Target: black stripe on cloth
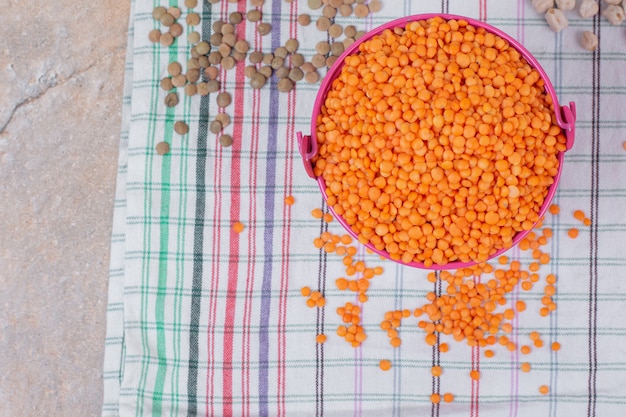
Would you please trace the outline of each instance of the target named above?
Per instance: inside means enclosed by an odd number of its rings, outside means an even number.
[[[598,230],[597,225],[598,215],[599,181],[600,127],[599,123],[600,113],[600,78],[601,48],[600,43],[593,53],[592,67],[592,135],[591,170],[591,181],[590,216],[591,221],[590,234],[589,273],[589,307],[588,330],[588,358],[589,362],[588,375],[588,395],[587,416],[596,416],[596,407],[597,351],[597,306],[598,274],[597,270],[598,258]],[[600,13],[593,18],[593,31],[600,41]]]
[[[324,343],[316,343],[316,374],[315,378],[316,396],[316,416],[320,417],[324,415]],[[327,263],[327,253],[321,248],[319,253],[318,280],[318,289],[325,298],[325,290]],[[317,308],[316,325],[317,334],[324,334],[325,322],[325,307]],[[328,230],[328,225],[322,218],[320,221],[320,235],[324,232]],[[323,200],[322,205],[324,213],[329,212]]]
[[[449,13],[449,0],[442,0],[441,5],[441,9],[442,13],[446,14]]]
[[[192,282],[192,290],[190,312],[189,347],[189,356],[187,387],[188,397],[187,416],[197,416],[197,390],[198,370],[200,309],[202,297],[203,252],[204,240],[204,221],[198,221],[194,227]],[[205,173],[207,154],[209,96],[201,96],[199,115],[197,143],[198,152],[196,158],[196,186],[195,219],[204,219],[206,202]],[[202,34],[203,39],[208,39],[211,34],[211,3],[204,1],[203,5]]]
[[[437,331],[437,337],[436,342],[432,349],[432,366],[440,366],[440,335]],[[434,284],[434,292],[437,298],[441,296],[442,286],[440,272],[436,270],[436,280]],[[436,394],[440,394],[440,378],[436,376],[432,376],[432,393]],[[431,408],[431,417],[438,417],[440,414],[440,407],[439,403],[432,403]],[[444,14],[448,12],[443,11]]]

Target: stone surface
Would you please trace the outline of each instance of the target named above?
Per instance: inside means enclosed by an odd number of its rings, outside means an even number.
[[[0,416],[99,416],[102,400],[102,366],[105,331],[110,236],[120,127],[124,63],[127,35],[129,3],[106,0],[97,2],[10,0],[0,10],[3,23],[0,27],[0,210],[0,376]]]

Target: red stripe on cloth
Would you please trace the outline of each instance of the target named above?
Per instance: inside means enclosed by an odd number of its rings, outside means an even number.
[[[230,228],[230,235],[227,292],[226,297],[223,344],[223,416],[233,415],[233,361],[234,339],[234,326],[237,307],[238,265],[240,238],[239,234]],[[231,163],[230,176],[231,180],[230,217],[231,223],[242,220],[240,216],[241,186],[241,155],[243,131],[244,101],[244,88],[235,88],[234,97],[234,111],[233,136],[234,140],[231,149]],[[244,70],[245,62],[239,61],[235,68],[235,81],[238,86],[244,82]],[[238,11],[246,14],[246,2],[238,2]],[[245,31],[245,20],[238,25],[237,32]],[[222,69],[224,75],[226,71]]]
[[[289,257],[291,230],[291,207],[283,203],[283,210],[284,226],[282,232],[282,252],[281,273],[278,310],[278,364],[277,387],[277,406],[278,416],[286,415],[285,399],[286,391],[286,324],[288,283],[290,255]],[[294,88],[287,96],[286,154],[285,165],[285,197],[291,194],[293,186],[293,164],[295,120],[295,100],[296,92]],[[296,38],[297,33],[297,2],[292,2],[290,6],[290,15],[289,38]]]
[[[471,382],[471,388],[470,411],[470,417],[478,417],[479,413],[479,398],[480,378],[476,380],[472,379]],[[480,372],[480,348],[478,345],[471,348],[471,361],[472,369]],[[474,283],[479,285],[480,281],[480,277],[474,276]]]
[[[485,21],[487,20],[487,0],[479,0],[479,20],[484,22]]]
[[[251,261],[247,264],[245,297],[243,319],[242,378],[241,384],[242,388],[242,416],[246,417],[251,415],[250,383],[250,370],[251,356],[250,345],[251,335],[250,330],[252,313],[255,270],[256,262]],[[258,150],[259,143],[260,95],[260,90],[252,89],[252,96],[250,148],[250,168],[248,181],[253,191],[257,188]],[[257,194],[253,192],[250,195],[249,220],[250,224],[256,224],[257,220]],[[256,228],[251,227],[248,244],[248,254],[250,254],[250,259],[256,259]],[[260,42],[261,38],[258,31],[254,30],[254,50],[260,50]]]

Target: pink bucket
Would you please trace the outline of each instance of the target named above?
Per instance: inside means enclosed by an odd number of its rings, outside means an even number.
[[[487,31],[504,39],[523,56],[526,61],[539,73],[545,84],[545,89],[550,96],[556,110],[555,116],[557,124],[561,127],[566,138],[566,150],[570,150],[574,143],[575,131],[576,108],[574,102],[570,102],[568,106],[559,106],[556,93],[546,73],[539,63],[523,45],[504,32],[483,22],[462,16],[432,13],[404,17],[387,23],[369,32],[345,50],[328,72],[322,83],[314,104],[311,122],[311,133],[317,132],[317,119],[321,108],[333,81],[341,71],[346,57],[358,51],[359,45],[386,30],[399,27],[404,28],[409,22],[426,20],[437,17],[447,20],[463,20],[477,28],[483,28]],[[318,149],[317,140],[309,135],[303,135],[302,132],[297,132],[298,145],[307,174],[317,181],[325,201],[327,201],[326,185],[322,177],[316,177],[313,170],[312,159],[317,155]],[[407,263],[392,259],[388,253],[377,249],[372,245],[368,243],[366,247],[383,257],[411,267],[434,270],[456,269],[474,266],[478,262],[453,262],[443,265],[434,264],[428,267],[420,262],[411,262]],[[558,171],[539,212],[539,217],[543,216],[548,208],[556,192],[563,166],[564,152],[558,154],[559,166]],[[497,257],[519,243],[531,230],[516,233],[513,239],[511,247],[501,249],[494,253],[489,259]],[[354,238],[358,239],[357,235],[341,216],[339,216],[330,205],[329,209],[337,220]]]

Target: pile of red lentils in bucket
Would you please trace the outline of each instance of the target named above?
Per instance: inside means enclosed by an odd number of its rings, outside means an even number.
[[[318,118],[316,138],[320,147],[313,172],[324,179],[328,196],[327,202],[346,222],[362,242],[386,252],[395,260],[423,263],[426,267],[454,262],[483,262],[499,250],[510,247],[516,234],[531,229],[539,219],[540,209],[559,169],[558,153],[565,151],[565,138],[554,117],[554,108],[540,76],[504,39],[460,20],[444,20],[439,17],[408,23],[405,28],[385,31],[360,45],[359,52],[347,57],[343,67],[327,93]]]

